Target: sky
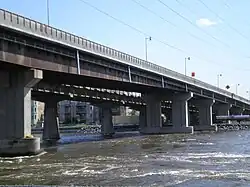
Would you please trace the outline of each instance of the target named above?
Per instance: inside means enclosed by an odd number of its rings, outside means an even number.
[[[145,38],[151,36],[152,40],[148,42],[148,51],[147,55],[149,61],[184,74],[185,70],[185,58],[190,57],[187,63],[187,75],[191,76],[191,72],[195,72],[195,78],[213,85],[217,86],[217,76],[221,74],[219,81],[220,87],[224,89],[226,85],[230,85],[230,91],[235,93],[237,88],[238,94],[249,99],[250,95],[246,92],[250,89],[250,21],[249,0],[242,0],[240,1],[230,0],[121,0],[49,0],[49,20],[51,26],[64,30],[127,53],[140,58],[145,59]],[[8,10],[39,21],[43,23],[47,23],[47,0],[0,0],[0,8]]]

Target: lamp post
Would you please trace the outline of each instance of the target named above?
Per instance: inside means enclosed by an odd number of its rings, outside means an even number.
[[[50,23],[49,10],[49,0],[47,0],[47,20],[48,26]]]
[[[250,101],[250,88],[248,92],[247,90],[246,93],[248,93],[248,98]]]
[[[187,60],[188,60],[192,59],[189,57],[185,57],[185,77],[186,75],[186,64]]]
[[[146,61],[148,61],[147,58],[147,41],[151,41],[153,39],[150,37],[146,37],[145,40],[145,57]]]
[[[222,77],[222,74],[218,74],[217,77],[217,87],[219,88],[220,87],[219,82],[220,84],[219,80],[220,82],[220,77]]]
[[[238,93],[238,86],[240,86],[240,84],[236,84],[236,96]]]

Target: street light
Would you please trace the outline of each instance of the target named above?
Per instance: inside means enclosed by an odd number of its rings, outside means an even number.
[[[218,74],[217,77],[217,87],[219,88],[220,87],[219,82],[220,77],[222,77],[222,74]]]
[[[245,92],[248,93],[248,97],[249,97],[248,99],[250,100],[250,94],[250,90]]]
[[[147,62],[147,43],[148,39],[150,41],[153,39],[150,37],[146,37],[145,40],[145,54],[146,58],[145,58]]]
[[[185,77],[186,75],[186,61],[192,59],[189,57],[185,57]]]
[[[50,21],[49,14],[49,0],[47,0],[47,18],[48,26],[50,24],[49,21]]]
[[[240,86],[240,84],[236,84],[236,96],[238,91],[238,86]]]

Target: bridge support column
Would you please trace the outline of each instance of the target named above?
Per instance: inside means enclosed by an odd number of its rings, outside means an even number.
[[[173,123],[172,121],[173,126],[171,131],[173,132],[171,133],[193,133],[193,128],[191,125],[189,128],[189,120],[188,101],[189,100],[193,97],[193,93],[189,92],[191,93],[184,93],[178,94],[173,97],[172,110],[172,117]]]
[[[16,156],[31,155],[36,154],[40,152],[40,138],[33,138],[31,135],[31,88],[41,80],[43,75],[41,70],[35,70],[13,69],[11,70],[0,70],[0,124],[1,128],[0,135],[0,156]]]
[[[59,124],[58,116],[57,111],[57,100],[53,100],[53,98],[49,100],[47,100],[45,101],[44,118],[43,137],[43,141],[54,143],[60,139]]]
[[[193,94],[194,93],[181,93],[183,94],[178,94],[174,96],[173,95],[172,112],[172,125],[167,126],[163,127],[162,125],[161,114],[161,102],[160,97],[155,96],[151,95],[145,98],[147,106],[146,110],[147,116],[147,125],[143,130],[142,128],[142,133],[149,134],[157,134],[178,133],[193,133],[193,127],[189,127],[188,125],[189,121],[188,116],[188,100],[192,98]]]
[[[242,115],[244,111],[244,109],[242,108],[232,107],[230,110],[230,114],[233,115]]]
[[[139,121],[139,128],[140,130],[146,127],[146,107],[142,107],[140,108]]]
[[[243,112],[243,115],[250,115],[250,110],[245,109]]]
[[[101,128],[101,132],[103,136],[108,138],[112,137],[115,133],[112,120],[112,105],[110,104],[103,104],[99,107],[101,107],[101,126],[102,124]]]
[[[221,104],[214,105],[215,111],[216,116],[226,116],[230,115],[230,110],[232,106],[231,104],[225,103],[219,103]],[[229,119],[228,123],[231,124],[231,122]]]
[[[162,127],[161,112],[161,100],[156,96],[152,95],[148,95],[144,98],[146,98],[146,127]]]
[[[215,106],[217,115],[220,116],[226,116],[230,115],[230,108],[233,106],[229,104],[218,104],[216,105]]]
[[[194,125],[194,131],[217,131],[217,126],[213,126],[212,117],[212,107],[215,102],[213,99],[202,99],[197,101],[196,100],[195,104],[199,111],[199,120],[198,124]]]
[[[159,97],[153,94],[151,95],[146,95],[144,96],[146,103],[146,122],[144,126],[141,130],[141,133],[148,134],[158,134],[162,133],[162,128],[161,109],[161,101]]]

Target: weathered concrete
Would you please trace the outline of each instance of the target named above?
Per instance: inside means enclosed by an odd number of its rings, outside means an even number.
[[[231,104],[225,103],[222,103],[214,105],[215,113],[217,116],[226,116],[230,115],[230,110],[232,106]],[[228,123],[230,124],[231,122],[229,119]]]
[[[0,86],[0,123],[1,127],[0,136],[0,155],[6,155],[11,154],[11,156],[20,155],[33,154],[37,153],[40,148],[40,142],[39,138],[26,139],[24,140],[23,138],[31,135],[31,87],[35,85],[39,81],[42,79],[42,71],[38,70],[29,70],[17,69],[19,70],[4,71],[0,71],[0,74],[2,78]],[[39,141],[39,145],[35,143]]]
[[[13,140],[15,139],[9,140],[11,139],[0,140],[0,156],[5,157],[25,156],[26,156],[38,154],[42,151],[40,148],[40,138],[21,138],[23,139],[19,139]]]
[[[194,95],[191,93],[181,93],[183,94],[178,94],[173,96],[172,113],[172,125],[162,127],[161,108],[161,101],[162,97],[158,95],[147,95],[145,96],[145,100],[147,104],[146,111],[146,120],[147,118],[146,125],[147,126],[141,129],[141,133],[148,134],[156,134],[177,133],[193,133],[193,127],[189,127],[188,124],[189,123],[188,116],[188,106],[187,101]]]
[[[244,109],[243,108],[235,107],[231,107],[230,110],[230,114],[233,115],[242,115],[244,111]]]
[[[151,94],[153,95],[145,95],[146,107],[146,127],[162,127],[161,112],[161,98],[160,100],[159,96],[155,95]]]
[[[201,100],[197,100],[194,102],[196,107],[198,108],[199,112],[199,120],[198,124],[193,125],[194,129],[194,131],[217,131],[217,126],[213,126],[212,117],[212,107],[215,102],[215,100],[211,99],[199,99]]]
[[[146,117],[146,107],[142,107],[140,108],[139,121],[139,126],[140,130],[147,126],[146,121],[147,120]]]
[[[189,100],[193,97],[193,93],[189,92],[190,93],[183,93],[177,94],[173,97],[172,110],[172,117],[173,123],[172,121],[173,127],[171,128],[175,129],[173,131],[181,133],[193,133],[193,127],[189,126],[189,119],[188,104],[188,100]]]
[[[219,103],[221,104],[217,104],[213,107],[215,107],[216,114],[219,116],[230,115],[230,108],[233,106],[231,104],[227,104]]]
[[[247,110],[245,108],[242,114],[245,115],[250,115],[250,110]]]
[[[112,105],[110,104],[108,104],[104,103],[106,104],[102,104],[99,106],[101,109],[101,132],[103,136],[108,138],[113,136],[115,132],[114,129],[112,121]]]
[[[44,118],[43,138],[44,141],[51,141],[55,142],[59,140],[60,139],[59,124],[59,120],[57,114],[58,116],[57,107],[57,101],[52,98],[49,100],[45,101]]]

